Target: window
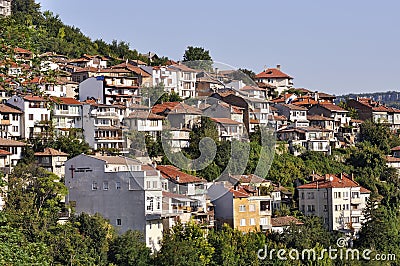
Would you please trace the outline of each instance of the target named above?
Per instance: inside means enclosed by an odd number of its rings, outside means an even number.
[[[324,212],[327,212],[328,210],[328,206],[326,205],[324,205]]]
[[[94,181],[92,183],[92,190],[97,190],[98,186],[97,187],[97,183],[98,182]]]
[[[18,132],[18,126],[13,126],[12,128],[13,132]]]
[[[359,223],[359,217],[352,217],[351,220],[352,223]]]
[[[328,193],[326,192],[324,192],[324,198],[326,199],[328,197]]]
[[[341,192],[334,192],[334,198],[341,198]]]
[[[18,121],[19,119],[17,118],[19,118],[17,114],[13,114],[12,117],[13,122],[14,121]]]
[[[352,192],[352,198],[359,198],[359,193],[357,192]]]
[[[153,188],[158,188],[158,182],[157,181],[153,181]]]
[[[240,222],[240,226],[246,226],[246,219],[241,219]]]
[[[316,211],[315,210],[315,205],[307,205],[307,211],[312,212]]]
[[[267,218],[265,217],[261,218],[260,219],[260,225],[267,225]]]
[[[270,211],[270,202],[268,201],[261,201],[260,204],[260,211]]]
[[[156,198],[157,204],[157,210],[160,210],[161,208],[161,198],[159,197]]]
[[[314,192],[307,192],[307,199],[314,199]]]
[[[349,192],[343,192],[343,198],[348,198],[349,196]]]
[[[116,224],[117,226],[121,226],[122,225],[122,221],[119,217],[117,220],[116,218]]]
[[[327,224],[329,223],[329,219],[328,218],[324,218],[324,223]]]
[[[153,211],[154,207],[154,197],[147,197],[147,208],[145,208],[149,211]]]
[[[146,187],[147,189],[151,188],[151,181],[146,181]]]
[[[250,218],[250,225],[254,226],[255,224],[255,219],[254,218]]]
[[[29,120],[33,120],[34,118],[33,114],[29,114]]]
[[[302,192],[301,195],[301,199],[304,199],[304,192]]]
[[[121,189],[121,182],[117,181],[116,184],[116,189],[119,190]]]
[[[305,205],[301,205],[301,211],[304,212],[305,210]]]
[[[240,205],[239,208],[239,212],[245,212],[246,210],[246,206],[244,205]]]
[[[108,185],[108,181],[104,181],[103,184],[103,190],[108,190],[109,186]]]
[[[250,204],[249,206],[249,210],[250,212],[254,212],[255,210],[255,205],[254,204]]]

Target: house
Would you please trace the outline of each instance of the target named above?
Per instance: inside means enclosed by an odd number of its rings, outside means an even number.
[[[182,148],[188,148],[190,144],[190,134],[191,130],[187,128],[174,128],[170,127],[165,129],[167,133],[164,137],[165,141],[168,142],[171,148],[171,152],[177,152],[181,151]]]
[[[392,154],[388,156],[385,156],[386,163],[388,167],[390,167],[395,168],[398,172],[400,176],[400,146],[397,146],[391,149]]]
[[[282,233],[291,226],[295,225],[296,226],[302,225],[305,224],[298,219],[292,216],[283,216],[281,217],[277,217],[271,218],[272,232]]]
[[[130,75],[130,76],[134,76],[137,77],[137,83],[142,87],[149,87],[153,85],[152,81],[153,81],[151,74],[146,71],[140,67],[136,65],[134,65],[128,62],[125,62],[120,64],[112,66],[111,69],[125,69],[129,71]]]
[[[56,97],[66,97],[67,93],[67,85],[68,81],[64,79],[60,78],[59,78],[54,81],[49,81],[44,77],[34,77],[34,78],[25,82],[24,81],[24,85],[29,84],[38,86],[41,92],[42,92],[46,95]]]
[[[87,101],[83,103],[82,110],[82,117],[83,135],[85,140],[89,145],[89,146],[95,150],[108,149],[116,149],[120,151],[127,147],[122,133],[123,129],[122,120],[125,110],[122,106],[99,104],[93,101]]]
[[[301,154],[305,150],[323,152],[330,155],[331,149],[331,144],[332,146],[336,145],[336,140],[334,137],[332,130],[316,127],[308,126],[310,127],[303,127],[285,128],[281,129],[276,132],[278,140],[285,141],[289,141],[289,148],[292,153],[296,155]]]
[[[310,126],[318,127],[326,129],[332,130],[335,128],[334,125],[334,119],[330,117],[327,117],[319,115],[309,115],[308,114],[307,119],[310,123]]]
[[[24,143],[19,141],[8,139],[0,138],[0,150],[4,150],[8,152],[0,152],[4,155],[10,156],[8,157],[6,161],[10,163],[7,167],[10,167],[9,171],[11,171],[13,166],[15,166],[22,157],[23,148],[27,145]],[[7,166],[7,164],[6,163],[6,168]]]
[[[201,119],[202,111],[196,107],[186,104],[182,102],[167,102],[160,104],[154,105],[152,108],[152,113],[164,116],[169,120],[171,127],[178,128],[187,128],[191,129],[195,125],[199,123]]]
[[[180,218],[184,219],[191,218],[206,227],[212,227],[214,218],[212,206],[206,196],[206,180],[183,172],[177,167],[170,165],[159,165],[155,168],[159,170],[163,178],[162,183],[163,191],[166,192],[167,196],[174,201],[179,200],[180,202],[175,202],[173,208],[173,213],[187,213]],[[182,198],[183,194],[187,198]],[[171,205],[168,209],[171,210]]]
[[[284,90],[287,90],[293,87],[293,78],[290,76],[281,71],[281,68],[278,64],[276,68],[269,68],[259,73],[255,76],[256,82],[264,83],[272,85],[276,87],[277,94],[281,94]]]
[[[83,131],[82,122],[82,103],[77,100],[73,98],[63,97],[51,97],[51,101],[53,102],[53,106],[51,114],[54,130],[55,135],[69,135],[71,131]]]
[[[19,109],[23,112],[21,124],[21,137],[25,139],[34,138],[49,138],[52,133],[50,130],[50,116],[51,112],[49,108],[49,102],[44,98],[40,96],[30,95],[21,96],[17,95],[13,95],[7,102],[7,104]]]
[[[145,165],[135,159],[119,156],[94,156],[81,154],[65,162],[65,184],[68,189],[68,194],[66,198],[66,203],[74,207],[77,214],[84,212],[92,215],[99,213],[109,220],[112,225],[116,227],[119,233],[123,233],[129,230],[137,230],[143,234],[147,246],[153,249],[153,251],[159,250],[163,231],[162,217],[161,219],[163,196],[162,198],[161,176],[159,171],[149,165]]]
[[[79,97],[80,101],[84,101],[88,99],[94,99],[103,104],[118,104],[127,105],[140,102],[139,87],[138,82],[136,77],[124,76],[98,76],[96,77],[91,77],[85,80],[79,84]]]
[[[70,60],[69,63],[71,65],[84,68],[85,67],[91,67],[100,69],[103,68],[107,68],[107,63],[108,59],[105,57],[98,55],[90,55],[84,54],[81,58],[75,59]]]
[[[341,127],[348,126],[351,119],[348,115],[347,117],[348,111],[337,105],[330,103],[320,103],[322,104],[315,105],[311,107],[308,111],[309,116],[310,115],[316,115],[323,116],[328,118],[332,118],[334,122],[334,127],[333,129],[335,133],[339,133]]]
[[[23,112],[18,109],[6,104],[0,104],[0,137],[3,138],[8,139],[12,139],[16,140],[21,138],[22,120]]]
[[[242,139],[247,137],[243,135],[244,131],[244,128],[243,123],[238,122],[228,118],[211,118],[211,122],[212,121],[216,124],[216,128],[218,132],[219,138],[221,140],[226,140],[230,141],[234,139],[238,140],[242,140]]]
[[[207,117],[220,118],[227,118],[236,121],[240,123],[243,123],[243,108],[231,105],[222,101],[218,100],[214,98],[208,98],[207,101],[208,106],[204,109],[201,111],[203,111],[203,115]]]
[[[8,176],[11,172],[12,168],[11,164],[11,160],[10,156],[12,155],[11,153],[5,150],[0,149],[0,172],[7,181]],[[3,209],[5,205],[5,201],[7,189],[7,186],[0,186],[0,211],[3,210]]]
[[[126,126],[128,130],[133,130],[141,132],[145,132],[156,138],[157,134],[163,130],[163,121],[165,117],[158,115],[152,113],[148,111],[137,111],[129,113],[129,116],[123,117],[123,122],[124,126]]]
[[[323,176],[314,175],[312,182],[296,187],[299,196],[298,203],[300,211],[307,215],[322,217],[325,226],[331,231],[333,230],[348,233],[357,233],[360,229],[365,219],[363,212],[366,207],[368,199],[370,195],[370,191],[359,185],[354,179],[352,175],[338,174],[339,175],[327,174]]]
[[[69,154],[54,149],[52,148],[45,148],[43,152],[38,152],[34,153],[35,158],[38,165],[46,170],[55,174],[60,177],[60,179],[64,177],[65,171],[65,162],[67,161],[68,155]]]
[[[0,2],[0,17],[4,17],[12,15],[11,14],[11,9],[12,11],[11,5],[11,1],[13,0],[4,0]]]
[[[234,228],[244,232],[255,231],[265,231],[271,229],[271,204],[272,200],[270,196],[262,193],[262,190],[258,189],[246,189],[240,185],[232,186],[225,182],[215,182],[208,188],[207,193],[214,205],[214,212],[217,228],[221,228],[225,224],[227,224]]]
[[[190,68],[184,65],[180,64],[176,64],[174,65],[153,67],[152,75],[153,79],[153,85],[163,84],[165,91],[169,93],[174,92],[178,94],[182,98],[192,98],[196,97],[196,70]]]
[[[305,127],[309,126],[309,122],[307,119],[307,108],[299,106],[292,104],[276,104],[275,106],[278,110],[279,114],[285,116],[288,120],[289,122],[293,123],[298,127]]]

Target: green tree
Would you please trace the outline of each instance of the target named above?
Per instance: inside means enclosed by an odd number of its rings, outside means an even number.
[[[202,47],[198,47],[188,46],[183,56],[183,62],[189,67],[202,70],[211,71],[213,62],[208,50],[206,50]]]
[[[129,230],[123,234],[117,237],[112,240],[108,254],[109,262],[116,264],[114,265],[129,266],[143,266],[150,265],[152,260],[150,255],[151,251],[146,245],[143,238],[142,234],[136,231]]]
[[[163,238],[161,251],[157,254],[156,261],[157,265],[164,266],[162,265],[168,266],[172,265],[179,266],[189,265],[198,266],[209,265],[212,259],[214,253],[214,249],[207,241],[201,228],[193,223],[191,222],[185,225],[179,223],[165,233]]]

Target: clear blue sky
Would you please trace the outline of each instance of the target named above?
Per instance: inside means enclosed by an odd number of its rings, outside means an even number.
[[[49,10],[60,16],[64,23],[78,27],[84,33],[93,39],[102,39],[110,43],[113,39],[128,41],[131,47],[142,53],[150,51],[167,56],[175,60],[180,60],[187,46],[201,46],[208,50],[215,61],[221,62],[237,67],[248,68],[258,73],[266,66],[281,64],[283,71],[293,76],[295,86],[338,94],[354,92],[366,92],[396,90],[400,89],[400,1],[394,0],[386,1],[354,0],[320,1],[316,0],[232,1],[221,0],[183,1],[176,0],[164,1],[142,1],[116,0],[112,1],[70,0],[40,0],[43,10]]]

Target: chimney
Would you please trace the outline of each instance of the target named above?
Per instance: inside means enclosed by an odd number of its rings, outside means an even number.
[[[340,173],[340,179],[343,180],[343,173]]]
[[[319,100],[319,96],[318,91],[315,91],[314,96],[314,100],[317,101]]]
[[[176,176],[176,181],[179,182],[179,175]]]
[[[279,71],[281,67],[281,65],[279,64],[277,64],[276,67]]]
[[[353,181],[354,181],[354,173],[351,173],[350,179]]]

